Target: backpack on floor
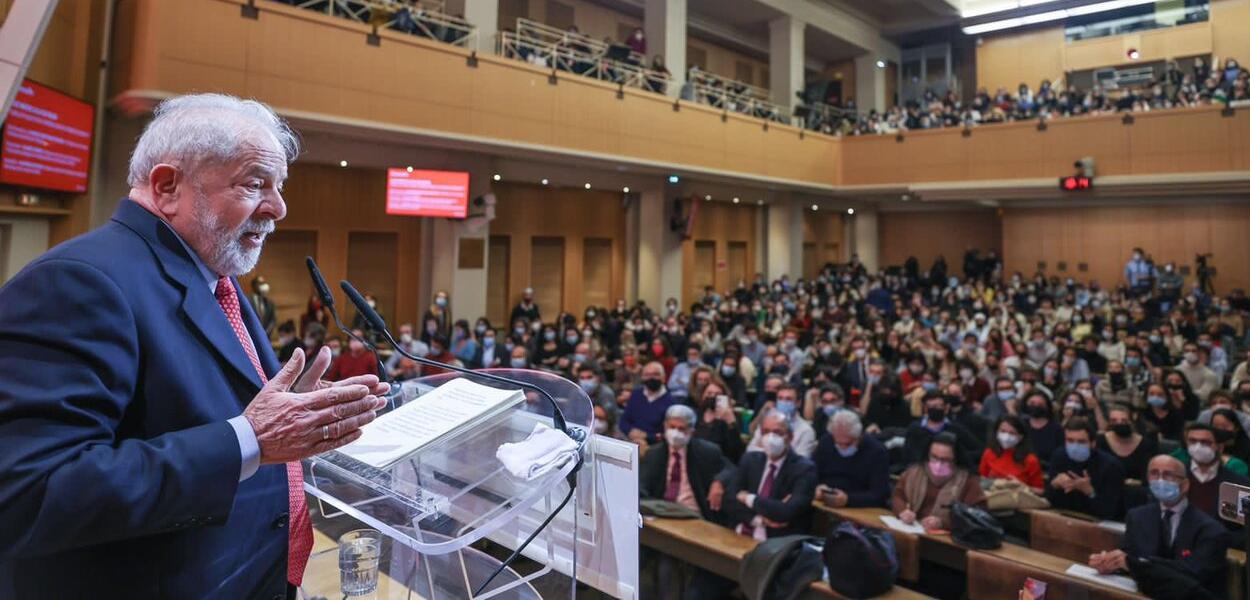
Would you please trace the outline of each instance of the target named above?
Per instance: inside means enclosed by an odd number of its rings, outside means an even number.
[[[891,589],[899,573],[899,561],[893,538],[888,531],[871,528],[863,528],[847,520],[836,525],[826,538],[822,556],[826,567],[829,585],[840,594],[853,598],[867,598],[882,595]]]

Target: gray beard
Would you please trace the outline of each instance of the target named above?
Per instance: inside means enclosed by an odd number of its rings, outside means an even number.
[[[256,232],[266,236],[274,230],[274,221],[265,219],[250,219],[237,228],[230,228],[222,224],[215,213],[208,209],[208,200],[200,194],[194,203],[193,214],[200,239],[208,243],[208,256],[202,257],[210,268],[220,276],[237,277],[252,271],[258,262],[263,248],[263,236],[262,246],[252,250],[243,247],[241,237],[247,233]]]

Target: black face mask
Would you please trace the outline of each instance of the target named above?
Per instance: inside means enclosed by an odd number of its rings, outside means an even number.
[[[660,380],[654,379],[648,379],[643,381],[643,385],[648,391],[653,392],[659,391],[663,384]]]
[[[1029,416],[1036,418],[1048,418],[1050,415],[1050,411],[1044,406],[1033,405],[1027,407],[1026,411]]]
[[[941,408],[932,407],[927,409],[927,415],[929,422],[942,422],[945,418],[945,411]]]
[[[1118,385],[1124,383],[1124,376],[1123,372],[1113,372],[1109,373],[1109,377],[1112,382]]]
[[[1234,432],[1229,431],[1221,429],[1215,428],[1213,432],[1216,440],[1218,443],[1223,444],[1228,442],[1232,440],[1234,436]]]
[[[1133,433],[1132,424],[1124,423],[1117,423],[1111,425],[1110,428],[1115,435],[1122,438],[1130,437]]]
[[[774,391],[766,391],[764,394],[765,401],[771,402],[775,402],[778,394]]]

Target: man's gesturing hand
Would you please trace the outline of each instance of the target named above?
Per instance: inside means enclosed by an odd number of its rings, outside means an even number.
[[[260,460],[263,465],[289,462],[337,448],[353,441],[360,436],[359,428],[373,420],[376,412],[386,401],[371,394],[371,386],[363,384],[336,385],[303,393],[289,391],[303,369],[305,356],[300,348],[295,353],[282,370],[265,385],[245,410],[244,415],[252,426],[260,448]]]

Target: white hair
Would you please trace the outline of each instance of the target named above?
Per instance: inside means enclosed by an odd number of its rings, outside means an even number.
[[[848,431],[852,437],[859,438],[862,433],[862,423],[859,417],[854,411],[848,410],[839,410],[829,419],[828,429],[831,434],[836,429],[843,429]]]
[[[785,413],[775,409],[771,409],[762,416],[760,423],[762,424],[766,419],[775,418],[780,422],[787,431],[787,433],[793,433],[793,426],[788,415]]]
[[[684,420],[689,426],[693,427],[696,423],[697,418],[693,409],[683,404],[673,404],[665,412],[665,420],[674,419]]]
[[[299,152],[299,140],[287,123],[265,104],[224,94],[197,94],[174,97],[166,100],[156,107],[153,120],[146,126],[131,156],[127,182],[132,188],[147,184],[151,170],[159,163],[173,164],[187,171],[202,163],[223,162],[237,157],[241,147],[249,143],[258,131],[272,135],[288,162],[293,162]]]

